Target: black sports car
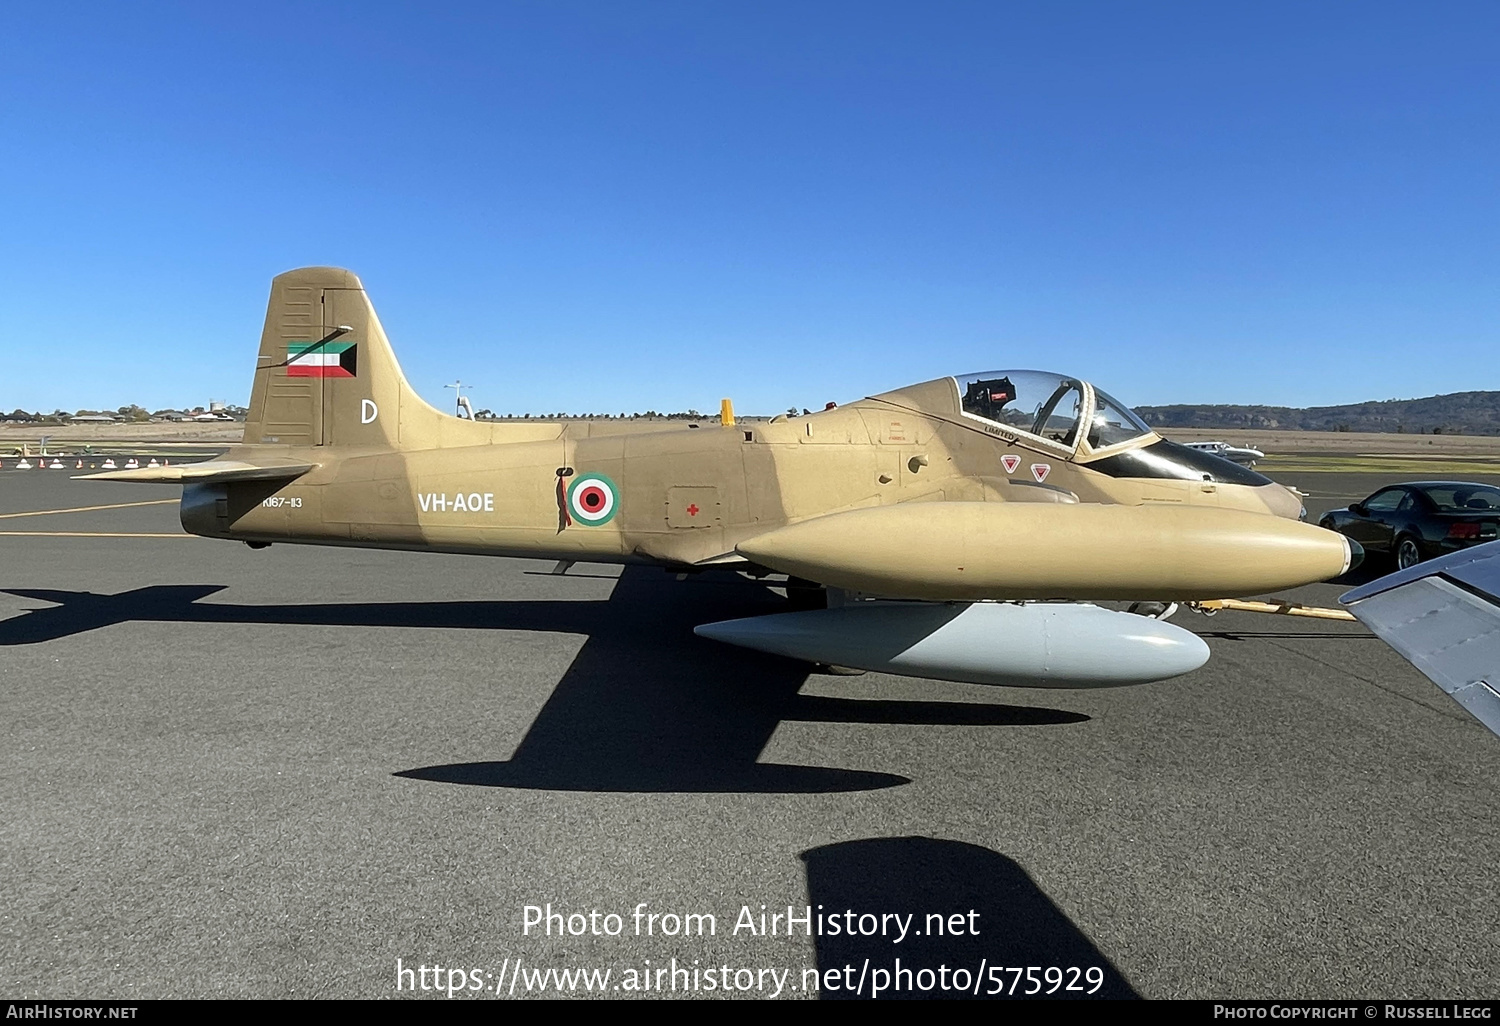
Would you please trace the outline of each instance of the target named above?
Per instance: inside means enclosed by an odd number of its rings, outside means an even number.
[[[1500,487],[1470,482],[1428,481],[1398,484],[1382,488],[1364,500],[1325,514],[1318,524],[1350,537],[1371,553],[1389,553],[1402,570],[1424,560],[1484,542],[1496,540],[1500,516]]]

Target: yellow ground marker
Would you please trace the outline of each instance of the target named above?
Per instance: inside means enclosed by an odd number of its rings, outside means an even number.
[[[0,514],[0,519],[5,519],[46,515],[84,512],[145,506],[173,503],[178,503],[180,499],[173,499],[151,500],[134,502],[49,510],[17,512]]]

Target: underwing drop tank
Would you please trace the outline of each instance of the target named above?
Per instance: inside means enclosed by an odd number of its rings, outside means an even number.
[[[822,610],[776,614],[700,625],[694,632],[706,638],[789,658],[908,676],[983,684],[1049,688],[1117,687],[1162,680],[1190,672],[1206,662],[1210,649],[1196,634],[1163,621],[1080,603],[935,603],[875,601]]]

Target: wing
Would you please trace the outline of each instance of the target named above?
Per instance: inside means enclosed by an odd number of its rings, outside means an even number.
[[[1353,614],[1489,729],[1500,736],[1500,542],[1490,542],[1394,573],[1348,592],[1339,599]]]

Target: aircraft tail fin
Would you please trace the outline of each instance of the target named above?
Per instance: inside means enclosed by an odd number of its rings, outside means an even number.
[[[307,267],[286,272],[273,279],[245,429],[244,442],[310,446],[414,448],[488,440],[489,432],[481,425],[442,414],[422,400],[405,379],[387,337],[359,278],[348,270],[326,267]]]

